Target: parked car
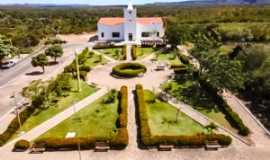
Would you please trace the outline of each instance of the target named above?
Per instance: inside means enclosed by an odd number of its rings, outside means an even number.
[[[12,67],[16,65],[16,62],[12,60],[7,60],[9,61],[2,62],[1,67],[3,69],[7,69]]]

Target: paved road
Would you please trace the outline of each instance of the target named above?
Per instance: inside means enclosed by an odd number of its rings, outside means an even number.
[[[1,70],[0,71],[0,88],[7,83],[23,72],[27,70],[27,69],[31,67],[31,61],[32,57],[37,56],[35,55],[43,53],[46,48],[45,46],[41,46],[40,48],[35,51],[30,55],[21,61],[14,67],[9,69]],[[78,48],[84,47],[91,46],[90,44],[86,43],[82,44],[65,44],[63,45],[63,49],[74,48],[80,47]]]

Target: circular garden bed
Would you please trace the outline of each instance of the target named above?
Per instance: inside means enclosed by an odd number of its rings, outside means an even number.
[[[143,65],[139,63],[121,63],[121,64],[114,66],[112,70],[112,74],[114,77],[123,78],[131,78],[139,76],[141,74],[145,73],[147,70],[147,68]]]

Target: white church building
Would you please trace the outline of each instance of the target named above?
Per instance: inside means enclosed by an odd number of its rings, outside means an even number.
[[[132,43],[141,44],[145,42],[162,42],[162,37],[164,36],[165,28],[164,30],[164,25],[161,17],[142,17],[138,18],[137,15],[137,9],[133,7],[131,3],[127,4],[129,6],[124,8],[124,17],[105,17],[100,19],[97,26],[98,30],[97,34],[98,36],[98,41],[103,42],[119,42],[123,41],[128,43]]]

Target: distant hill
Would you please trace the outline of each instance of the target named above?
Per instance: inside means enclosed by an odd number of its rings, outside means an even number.
[[[270,4],[270,0],[186,0],[188,1],[174,2],[158,2],[153,4],[156,5],[198,5],[196,6],[205,5],[228,5],[232,4],[232,5],[253,4],[259,4],[257,5],[264,4]]]

